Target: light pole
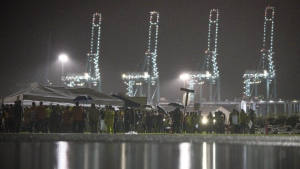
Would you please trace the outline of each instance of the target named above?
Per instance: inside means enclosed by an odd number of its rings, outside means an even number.
[[[68,59],[68,56],[65,54],[60,54],[59,57],[59,59],[62,63],[62,76],[61,78],[62,82],[62,86],[63,84],[63,79],[62,79],[64,75],[64,61],[65,63]]]

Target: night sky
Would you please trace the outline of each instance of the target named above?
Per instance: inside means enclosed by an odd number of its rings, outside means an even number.
[[[210,9],[215,8],[219,10],[218,56],[217,60],[221,79],[221,100],[232,100],[243,96],[243,75],[246,69],[255,69],[259,61],[263,38],[264,9],[268,6],[275,7],[274,43],[273,49],[275,53],[273,58],[277,75],[277,93],[279,99],[300,99],[300,54],[300,0],[281,1],[268,0],[230,0],[226,1],[214,0],[126,0],[122,1],[116,0],[90,0],[82,1],[76,0],[68,1],[60,0],[18,1],[2,0],[0,4],[1,22],[1,43],[0,48],[1,60],[0,65],[1,69],[0,98],[17,91],[17,84],[32,82],[38,79],[45,79],[45,66],[47,62],[48,44],[50,35],[51,39],[49,74],[49,78],[53,85],[60,85],[61,63],[58,59],[59,53],[67,53],[71,59],[65,67],[65,72],[83,72],[86,62],[86,55],[89,51],[90,47],[91,25],[93,13],[98,12],[102,14],[100,53],[100,67],[102,83],[102,91],[107,94],[122,92],[126,92],[126,87],[121,78],[122,73],[133,71],[137,64],[144,58],[144,54],[147,49],[149,20],[150,11],[159,11],[160,15],[158,42],[158,55],[157,62],[161,85],[161,96],[171,101],[182,100],[182,93],[179,89],[183,86],[183,82],[179,80],[179,75],[192,70],[197,70],[198,63],[203,59],[207,44],[208,18]],[[264,84],[261,88],[265,88]]]

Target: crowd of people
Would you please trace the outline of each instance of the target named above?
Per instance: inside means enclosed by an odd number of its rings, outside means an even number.
[[[104,108],[98,107],[94,104],[87,108],[79,106],[79,102],[76,102],[74,106],[62,106],[58,104],[49,106],[45,105],[40,101],[38,106],[34,101],[31,106],[25,106],[23,108],[20,101],[16,101],[15,104],[6,105],[2,105],[0,113],[1,122],[0,125],[0,132],[13,133],[25,132],[36,133],[82,133],[86,132],[97,133],[105,133],[110,134],[120,132],[122,133],[136,130],[140,132],[164,132],[164,114],[153,111],[142,111],[127,107],[116,109],[110,105],[105,106]]]
[[[110,105],[105,106],[104,108],[98,107],[94,104],[87,108],[79,106],[79,102],[76,102],[74,106],[49,105],[43,105],[43,102],[39,102],[38,107],[34,101],[31,106],[22,108],[21,101],[16,101],[14,105],[2,105],[0,117],[1,117],[0,132],[13,133],[25,132],[36,133],[82,133],[86,132],[111,134],[115,133],[126,133],[130,131],[136,131],[140,133],[226,133],[245,133],[248,128],[251,133],[255,133],[254,125],[256,118],[256,114],[252,109],[247,116],[244,110],[238,111],[234,109],[229,115],[228,121],[229,125],[227,125],[227,120],[226,116],[223,112],[219,111],[213,113],[211,112],[206,116],[202,116],[201,111],[186,112],[185,114],[178,108],[169,112],[157,110],[143,110],[126,107],[116,109]]]
[[[255,134],[255,124],[257,117],[254,110],[252,109],[249,110],[249,114],[246,114],[246,113],[242,108],[240,112],[234,109],[229,115],[230,117],[229,116],[230,129],[231,133],[235,133],[237,134],[241,133],[243,134],[247,133],[247,131],[248,129],[250,134]]]
[[[198,133],[200,134],[205,132],[206,133],[210,134],[214,132],[215,133],[220,133],[218,134],[225,133],[226,116],[222,111],[218,111],[213,115],[211,111],[207,116],[202,116],[201,111],[188,112],[187,111],[183,117],[183,114],[178,107],[174,111],[170,112],[172,115],[172,119],[173,123],[172,128],[172,133]]]

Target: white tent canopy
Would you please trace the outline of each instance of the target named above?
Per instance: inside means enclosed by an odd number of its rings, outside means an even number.
[[[89,96],[94,100],[84,100],[80,102],[83,104],[89,104],[93,103],[97,105],[105,105],[122,106],[124,105],[124,101],[117,99],[113,97],[97,91],[89,88],[77,88],[61,87],[49,86],[45,86],[38,84],[32,84],[31,87],[26,88],[19,91],[2,99],[2,103],[5,104],[9,104],[15,102],[13,101],[21,100],[24,106],[25,105],[31,105],[32,100],[33,101],[37,101],[37,102],[41,101],[45,104],[72,104],[76,103],[73,101],[77,96],[81,96],[85,95]]]

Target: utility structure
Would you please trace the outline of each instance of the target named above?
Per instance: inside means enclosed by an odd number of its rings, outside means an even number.
[[[100,13],[96,13],[93,15],[92,28],[91,37],[91,41],[90,52],[87,54],[88,58],[88,62],[86,71],[87,71],[89,76],[88,81],[88,87],[91,88],[92,88],[93,85],[97,90],[97,91],[101,92],[101,81],[99,65],[99,59],[100,51],[99,53],[100,43],[101,23],[101,15]]]
[[[207,49],[205,52],[204,62],[202,64],[199,71],[194,71],[189,74],[189,79],[187,80],[188,86],[189,84],[189,89],[194,89],[195,84],[199,84],[200,102],[204,101],[203,100],[202,91],[202,85],[206,82],[210,83],[209,84],[209,101],[214,101],[215,96],[217,93],[217,101],[220,101],[220,78],[217,63],[217,54],[218,56],[217,49],[218,32],[219,10],[217,9],[211,9],[210,11],[208,29],[208,44]],[[191,101],[194,101],[194,94],[192,93],[191,92],[190,97]],[[215,91],[213,97],[213,90]]]
[[[254,91],[254,97],[258,99],[258,85],[264,81],[265,83],[266,81],[266,94],[265,99],[269,100],[272,98],[276,99],[277,98],[276,87],[276,76],[273,61],[273,54],[274,56],[273,47],[273,41],[274,19],[274,7],[267,6],[265,10],[264,23],[263,47],[261,50],[261,55],[259,64],[257,69],[255,70],[246,70],[244,75],[243,75],[245,87],[244,86],[245,90],[244,94],[248,97],[252,96],[253,89]],[[272,84],[273,82],[273,87],[271,93],[270,90],[270,84]]]
[[[147,101],[149,104],[153,103],[153,99],[156,93],[157,100],[155,101],[159,104],[160,92],[159,77],[159,73],[157,67],[157,50],[158,34],[159,16],[159,12],[155,11],[151,11],[150,13],[149,34],[148,44],[148,48],[145,54],[144,61],[142,65],[138,65],[137,70],[132,72],[128,72],[122,75],[122,78],[127,86],[127,95],[131,97],[136,96],[136,95],[139,89],[139,96],[143,96],[143,86],[147,84]],[[151,91],[154,90],[153,92]]]
[[[101,23],[101,14],[99,13],[95,13],[93,14],[92,25],[91,38],[90,51],[87,55],[87,62],[86,66],[85,73],[70,73],[65,77],[62,78],[64,82],[64,84],[70,87],[81,87],[85,86],[91,88],[92,88],[100,92],[101,92],[101,81],[99,64],[100,50],[99,52],[100,47],[100,43]]]

